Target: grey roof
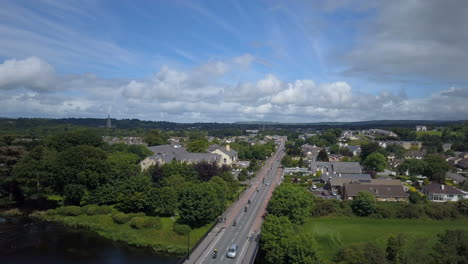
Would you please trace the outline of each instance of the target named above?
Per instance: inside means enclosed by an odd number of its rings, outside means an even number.
[[[210,162],[216,162],[221,158],[220,155],[211,153],[194,153],[188,152],[185,148],[181,147],[174,147],[170,145],[161,145],[157,146],[153,146],[148,149],[152,150],[155,155],[149,158],[165,163],[169,163],[174,159],[178,161],[191,163],[195,163],[203,161]]]
[[[354,183],[344,183],[344,193],[345,197],[353,197],[357,196],[359,192],[364,191],[368,191],[373,195],[378,198],[406,198],[407,196],[401,183],[398,185],[384,185],[378,184],[358,183],[352,182]]]
[[[359,152],[361,151],[361,147],[359,146],[349,145],[345,147],[347,148],[352,152],[356,151]]]
[[[465,176],[461,175],[457,173],[453,173],[449,172],[446,175],[446,177],[454,180],[458,182],[463,182],[468,178]]]
[[[431,183],[428,185],[424,186],[423,191],[424,189],[424,193],[433,193],[444,194],[461,195],[465,195],[465,193],[458,189],[448,185],[444,185],[437,183]]]
[[[224,153],[230,157],[233,157],[237,155],[237,151],[236,151],[231,148],[228,151],[227,148],[224,146],[219,146],[221,145],[213,144],[215,145],[211,145],[208,149],[207,148],[208,152],[212,152],[216,150],[217,149]]]
[[[322,174],[321,177],[322,181],[326,182],[327,181],[330,179],[340,178],[344,179],[355,180],[365,180],[369,181],[372,179],[370,175],[368,174],[349,174],[345,173],[339,174],[331,174],[327,175],[326,173],[324,174]]]
[[[336,161],[332,162],[333,170],[336,173],[360,173],[362,172],[360,164],[357,162],[334,162]]]
[[[361,174],[362,172],[361,167],[358,162],[349,162],[333,161],[331,162],[312,162],[310,163],[310,167],[312,171],[322,170],[323,168],[323,174],[326,174],[327,171],[330,174],[340,174],[338,173],[347,174]]]

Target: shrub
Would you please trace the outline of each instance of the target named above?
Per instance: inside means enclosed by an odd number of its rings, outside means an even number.
[[[393,218],[395,215],[395,208],[394,204],[386,202],[382,202],[384,203],[377,203],[376,209],[374,215],[379,218]]]
[[[86,214],[90,216],[98,214],[97,213],[97,211],[99,207],[100,206],[93,204],[89,205],[87,205],[83,207],[83,209],[86,213]]]
[[[160,229],[162,227],[162,223],[160,219],[161,218],[144,216],[138,216],[140,217],[135,217],[130,220],[130,226],[137,229],[152,228]]]
[[[84,211],[81,207],[77,206],[63,206],[65,207],[60,207],[56,209],[56,213],[60,215],[67,216],[78,216],[83,214],[84,212]]]
[[[468,199],[464,199],[462,200],[461,200],[456,203],[458,212],[463,215],[468,216]],[[468,184],[468,181],[467,182]]]
[[[367,216],[372,214],[375,212],[376,202],[374,197],[370,192],[364,191],[360,191],[357,196],[352,202],[351,207],[354,213],[358,216]]]
[[[403,204],[399,207],[398,208],[397,215],[395,215],[399,218],[406,219],[415,219],[419,218],[424,215],[424,214],[421,207],[413,204]]]
[[[14,209],[10,209],[5,211],[0,212],[0,215],[5,217],[9,217],[20,216],[22,214],[20,210],[17,208],[12,208]]]
[[[339,207],[339,201],[330,199],[316,199],[316,203],[312,213],[313,213],[313,215],[318,217],[321,216],[327,216],[333,214],[334,214],[338,211]]]
[[[188,225],[174,223],[172,228],[174,232],[179,233],[177,234],[185,235],[189,233],[191,229],[190,228]]]
[[[102,205],[104,206],[99,206],[97,209],[97,214],[103,215],[104,214],[110,214],[116,209],[114,209],[111,207],[107,205]]]
[[[112,216],[114,222],[118,224],[122,224],[126,223],[132,219],[132,216],[128,214],[122,213],[117,213]]]

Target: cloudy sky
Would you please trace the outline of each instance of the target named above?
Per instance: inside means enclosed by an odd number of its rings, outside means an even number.
[[[351,121],[390,119],[468,119],[468,0],[395,0],[391,1],[357,0],[276,1],[272,0],[155,1],[93,0],[68,1],[60,0],[0,0],[0,117],[106,117],[109,112],[113,118],[133,118],[182,122],[230,122],[259,120],[285,122]]]

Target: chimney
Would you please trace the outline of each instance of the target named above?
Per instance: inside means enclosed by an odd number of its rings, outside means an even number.
[[[441,190],[444,190],[445,187],[442,183],[441,188]]]
[[[229,151],[230,151],[230,144],[226,144],[226,150]]]

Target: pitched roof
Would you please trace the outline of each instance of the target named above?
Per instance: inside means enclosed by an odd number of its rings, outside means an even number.
[[[369,181],[372,179],[370,175],[368,174],[349,174],[345,173],[339,174],[331,174],[327,175],[326,173],[321,175],[321,179],[324,181],[326,181],[330,179],[340,179],[359,180],[365,180]]]
[[[333,171],[336,173],[360,173],[362,172],[360,164],[357,162],[338,162],[334,161],[330,163],[332,163]]]
[[[354,183],[344,183],[344,191],[345,197],[353,197],[357,196],[359,192],[364,191],[368,191],[373,195],[378,198],[406,198],[407,196],[405,192],[401,183],[398,185],[382,185],[378,184],[358,183],[352,182]]]
[[[156,160],[160,160],[166,163],[170,162],[174,159],[178,161],[195,163],[203,161],[210,162],[214,162],[220,159],[220,155],[211,153],[196,153],[188,152],[185,148],[181,147],[176,147],[169,145],[161,145],[157,146],[153,146],[148,149],[152,150],[154,154],[151,158]]]
[[[437,183],[431,183],[423,187],[424,193],[435,193],[444,194],[461,195],[465,195],[465,193],[458,189],[448,185],[444,185]]]

